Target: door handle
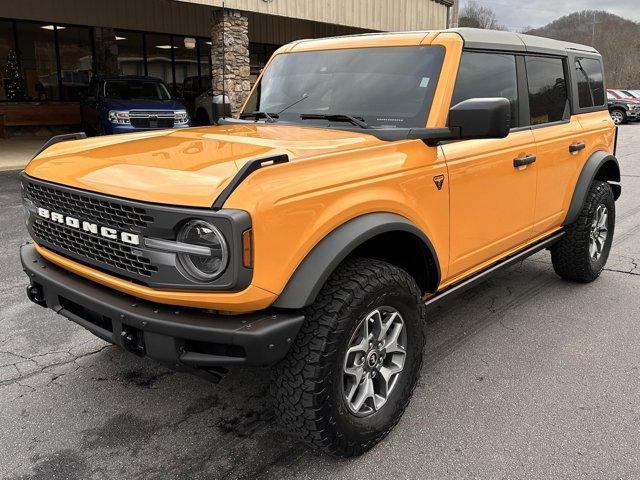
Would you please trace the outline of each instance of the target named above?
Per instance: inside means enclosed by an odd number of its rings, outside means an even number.
[[[584,142],[580,142],[572,144],[569,147],[569,152],[571,153],[575,153],[580,151],[586,148],[586,146]]]
[[[524,166],[526,166],[535,162],[537,158],[535,155],[528,155],[523,157],[519,157],[513,160],[513,164],[514,168],[518,168]]]

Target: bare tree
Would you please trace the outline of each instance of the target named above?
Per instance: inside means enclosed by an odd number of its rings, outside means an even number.
[[[504,30],[504,26],[500,25],[497,20],[495,12],[490,8],[477,2],[476,0],[471,0],[461,9],[459,16],[459,26],[485,29]]]

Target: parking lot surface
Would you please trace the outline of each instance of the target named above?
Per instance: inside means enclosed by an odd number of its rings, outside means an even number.
[[[190,375],[171,372],[146,359],[137,358],[92,336],[78,325],[28,302],[25,293],[27,282],[19,263],[18,246],[27,239],[16,172],[0,172],[0,396],[0,479],[242,479],[277,478],[315,479],[392,478],[407,479],[514,478],[578,478],[635,479],[640,477],[640,205],[640,124],[621,126],[618,155],[623,173],[623,195],[617,205],[617,223],[612,254],[605,272],[597,282],[585,286],[563,282],[553,273],[547,252],[542,252],[431,312],[424,369],[412,402],[398,426],[385,441],[362,457],[351,460],[338,460],[306,451],[275,426],[266,399],[268,380],[264,370],[233,370],[219,385],[211,384]]]

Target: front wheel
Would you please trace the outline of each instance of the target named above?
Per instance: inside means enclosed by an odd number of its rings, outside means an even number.
[[[613,192],[610,185],[603,181],[593,181],[581,211],[576,221],[565,228],[565,236],[555,245],[551,249],[553,267],[556,273],[563,278],[568,280],[586,283],[592,282],[600,275],[606,264],[612,244],[615,224],[615,202]]]
[[[623,110],[619,109],[615,109],[610,112],[610,114],[615,124],[618,125],[623,124],[628,122],[628,118],[626,112]]]
[[[399,420],[409,402],[420,372],[424,342],[425,307],[414,279],[404,271],[385,262],[369,259],[352,259],[340,266],[320,292],[314,304],[307,309],[305,322],[286,358],[274,367],[271,392],[280,421],[291,433],[313,447],[340,457],[358,456],[371,448],[386,436]]]

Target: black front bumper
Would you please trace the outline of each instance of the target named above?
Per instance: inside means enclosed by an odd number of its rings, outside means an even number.
[[[263,366],[270,365],[284,358],[305,317],[301,314],[264,311],[249,314],[226,316],[199,310],[151,303],[116,291],[89,281],[59,267],[40,256],[32,244],[21,246],[21,259],[24,270],[30,278],[30,285],[27,290],[29,298],[40,305],[51,309],[84,327],[102,339],[120,346],[136,354],[147,356],[177,370],[207,369],[232,365]]]

